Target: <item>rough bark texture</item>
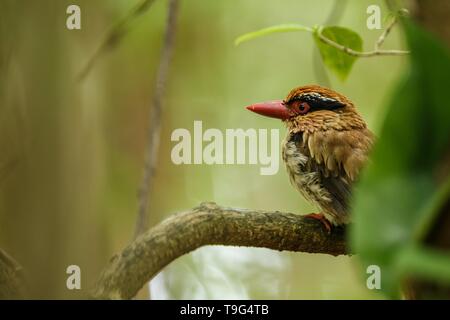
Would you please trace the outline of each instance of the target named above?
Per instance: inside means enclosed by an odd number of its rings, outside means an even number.
[[[204,203],[190,211],[176,214],[140,236],[120,253],[112,258],[109,264],[104,270],[93,292],[93,297],[100,299],[131,299],[144,284],[150,280],[164,267],[177,258],[200,247],[207,245],[221,245],[263,247],[282,251],[285,250],[312,253],[322,253],[336,256],[348,253],[345,238],[345,228],[337,227],[328,235],[320,221],[294,214],[278,212],[248,210],[223,207],[219,206],[214,203]]]

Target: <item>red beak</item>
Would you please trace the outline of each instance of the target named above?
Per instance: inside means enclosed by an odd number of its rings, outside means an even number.
[[[287,108],[282,100],[277,100],[273,101],[266,102],[258,103],[245,107],[249,110],[264,116],[281,119],[284,120],[288,119],[291,115],[288,108]]]

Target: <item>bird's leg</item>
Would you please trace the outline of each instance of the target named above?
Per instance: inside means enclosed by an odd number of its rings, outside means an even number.
[[[324,226],[328,233],[331,233],[332,226],[329,220],[325,217],[323,213],[311,213],[303,216],[307,218],[312,218],[320,221]]]

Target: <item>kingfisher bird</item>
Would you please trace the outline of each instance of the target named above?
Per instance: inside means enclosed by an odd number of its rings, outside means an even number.
[[[360,171],[368,160],[369,154],[374,141],[374,136],[352,102],[343,95],[324,87],[316,85],[299,86],[291,91],[285,99],[253,104],[246,109],[265,116],[281,119],[286,125],[287,133],[282,145],[282,157],[285,164],[291,184],[308,200],[320,208],[321,213],[313,213],[305,216],[320,220],[329,233],[333,227],[350,223],[349,202],[352,186],[357,179]]]

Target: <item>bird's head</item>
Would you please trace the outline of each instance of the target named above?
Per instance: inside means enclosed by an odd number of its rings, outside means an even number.
[[[303,131],[313,132],[316,130],[324,130],[331,129],[342,130],[352,128],[364,128],[365,124],[352,102],[344,96],[330,89],[316,85],[300,86],[292,90],[285,99],[253,104],[247,107],[247,109],[256,113],[266,116],[280,119],[285,122],[289,130],[294,132]]]

